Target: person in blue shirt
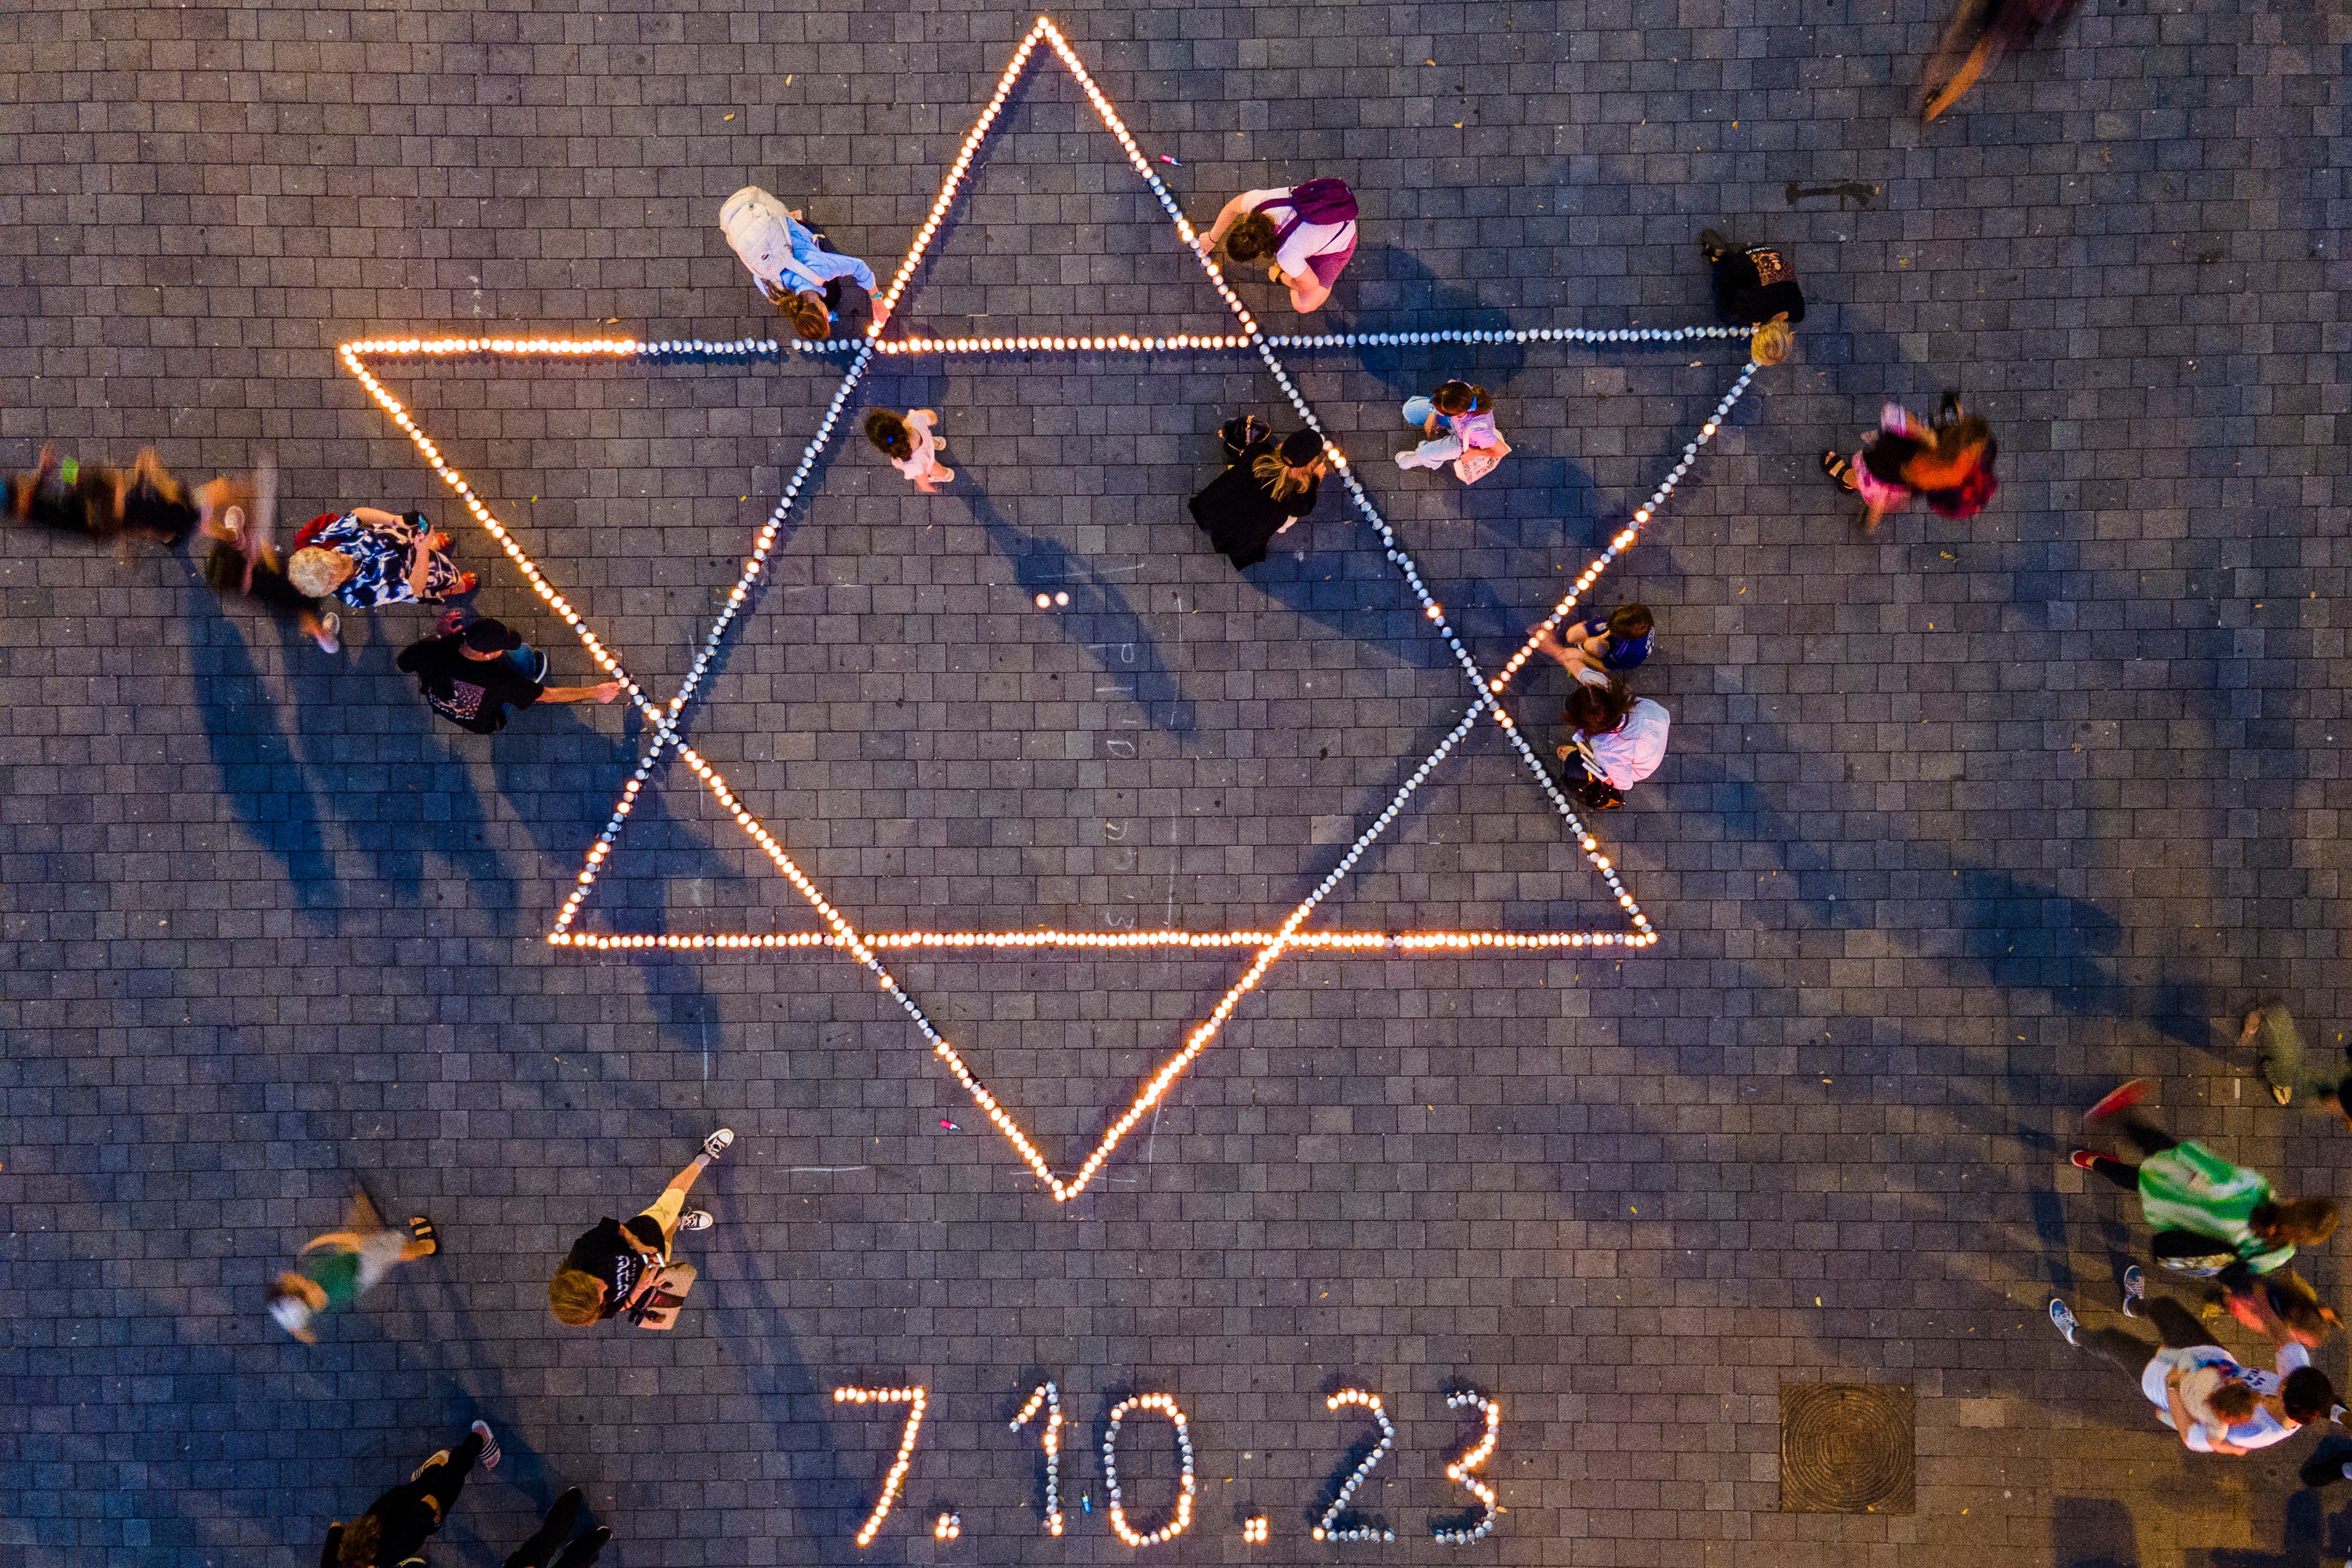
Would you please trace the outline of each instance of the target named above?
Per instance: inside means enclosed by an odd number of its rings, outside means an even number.
[[[1654,618],[1647,606],[1639,602],[1621,605],[1608,614],[1570,622],[1563,628],[1564,635],[1555,635],[1547,624],[1534,629],[1534,647],[1560,664],[1582,685],[1605,685],[1612,675],[1620,675],[1643,664],[1654,650],[1655,632]]]
[[[872,317],[877,327],[887,319],[887,308],[878,299],[876,276],[865,261],[824,247],[824,237],[806,227],[801,211],[785,209],[776,197],[758,186],[745,186],[723,204],[719,222],[728,243],[752,275],[761,294],[790,319],[802,339],[819,341],[829,338],[837,315],[841,278],[855,281],[872,299]]]

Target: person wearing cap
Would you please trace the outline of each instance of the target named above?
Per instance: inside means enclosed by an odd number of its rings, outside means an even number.
[[[826,340],[838,319],[841,279],[849,278],[868,295],[875,327],[887,320],[888,309],[879,298],[876,276],[864,260],[832,250],[824,236],[804,225],[802,210],[785,208],[774,195],[753,184],[735,192],[721,206],[720,225],[724,237],[753,277],[761,294],[793,324],[798,336],[806,340]]]
[[[1300,430],[1276,442],[1265,423],[1252,415],[1228,422],[1222,431],[1228,467],[1189,502],[1192,516],[1212,544],[1239,570],[1265,560],[1270,539],[1312,512],[1328,466],[1323,439],[1313,430]]]
[[[396,669],[417,676],[420,690],[435,711],[474,734],[492,735],[505,728],[508,708],[523,709],[539,703],[611,702],[622,691],[619,681],[576,686],[550,686],[526,674],[508,656],[525,648],[521,636],[496,619],[484,618],[460,629],[447,627],[406,647],[394,661]],[[542,674],[545,662],[534,654]]]
[[[317,1343],[312,1322],[320,1315],[344,1307],[385,1279],[395,1266],[437,1254],[437,1234],[427,1218],[413,1217],[405,1228],[388,1227],[367,1196],[355,1196],[346,1213],[343,1228],[314,1238],[302,1249],[297,1270],[279,1274],[272,1288],[267,1308],[274,1322],[305,1344]]]

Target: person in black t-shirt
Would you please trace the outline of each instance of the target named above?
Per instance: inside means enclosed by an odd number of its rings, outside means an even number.
[[[380,1495],[359,1518],[349,1524],[331,1523],[320,1559],[320,1568],[393,1568],[419,1555],[425,1542],[444,1523],[476,1462],[483,1460],[486,1469],[495,1467],[499,1457],[489,1427],[478,1419],[466,1440],[456,1448],[438,1451],[421,1465],[408,1481]]]
[[[1712,267],[1718,313],[1725,321],[1755,327],[1777,319],[1792,326],[1804,320],[1806,304],[1785,253],[1772,246],[1734,246],[1717,231],[1707,229],[1698,238],[1700,253]]]
[[[684,1212],[684,1197],[700,1174],[724,1154],[735,1138],[731,1130],[720,1127],[704,1140],[702,1152],[675,1176],[655,1203],[625,1223],[608,1217],[576,1239],[549,1286],[550,1308],[558,1321],[569,1326],[591,1326],[621,1312],[657,1278],[667,1262],[670,1242],[678,1230],[700,1231],[714,1223],[708,1211]]]
[[[618,680],[583,686],[550,686],[528,676],[506,655],[523,647],[522,638],[498,620],[484,618],[460,630],[446,631],[411,644],[397,656],[396,669],[417,675],[420,690],[435,711],[470,732],[490,736],[506,727],[508,708],[524,709],[537,703],[612,702],[623,689]]]

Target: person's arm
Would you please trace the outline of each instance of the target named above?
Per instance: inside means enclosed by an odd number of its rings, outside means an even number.
[[[1265,192],[1248,191],[1236,195],[1221,209],[1212,227],[1199,237],[1199,248],[1204,255],[1220,244],[1232,226],[1255,205],[1253,198],[1264,196]]]
[[[1571,623],[1568,641],[1560,639],[1547,626],[1539,625],[1535,631],[1534,648],[1553,659],[1581,683],[1587,671],[1599,671],[1602,668],[1591,654],[1580,623]]]
[[[2168,1412],[2177,1437],[2192,1452],[2196,1451],[2190,1441],[2190,1435],[2202,1425],[2190,1414],[2179,1389],[2180,1369],[2175,1368],[2167,1375],[2166,1387]]]
[[[1330,289],[1319,281],[1310,267],[1299,275],[1283,274],[1282,281],[1287,287],[1295,311],[1301,314],[1311,313],[1328,299]]]
[[[537,700],[541,702],[572,703],[593,701],[602,704],[611,703],[620,693],[623,687],[616,679],[592,685],[572,686],[547,686],[542,689]]]
[[[431,570],[436,554],[425,538],[419,538],[413,540],[410,546],[410,567],[404,580],[411,598],[419,601],[425,600],[430,586]]]

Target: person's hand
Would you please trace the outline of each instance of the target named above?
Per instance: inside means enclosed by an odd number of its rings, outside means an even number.
[[[425,536],[423,542],[425,548],[431,550],[446,550],[453,543],[452,538],[448,533],[437,530]]]
[[[1278,285],[1284,284],[1287,281],[1280,266],[1276,264],[1269,267],[1268,273],[1269,282]]]
[[[1573,748],[1570,745],[1564,744],[1555,747],[1555,752],[1557,758],[1564,762],[1568,759]]]
[[[891,311],[889,306],[886,301],[877,298],[872,303],[871,318],[874,326],[878,329],[886,325],[890,318]]]
[[[622,684],[616,680],[609,680],[596,685],[593,689],[595,700],[601,704],[610,704],[622,693]]]
[[[796,221],[804,221],[804,211],[801,209],[787,209],[787,215]]]

